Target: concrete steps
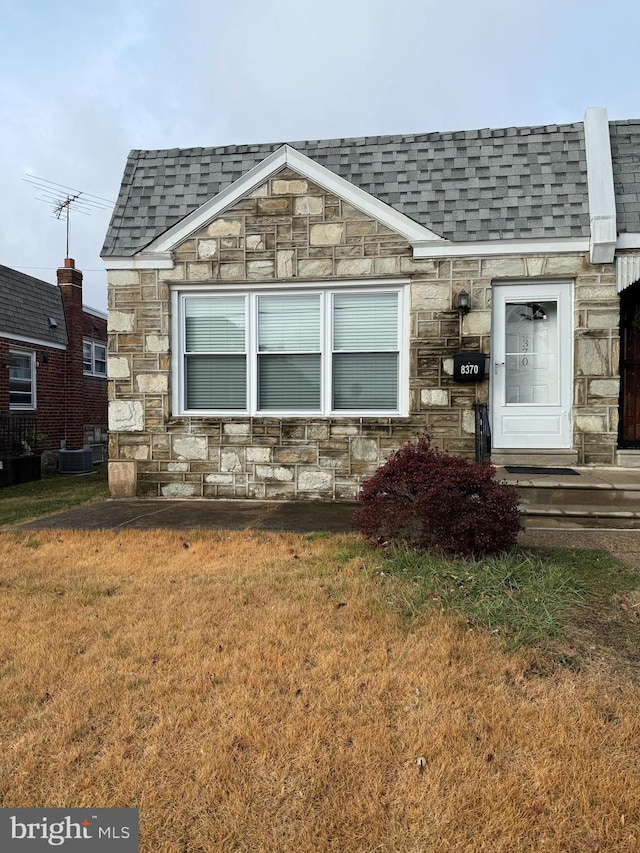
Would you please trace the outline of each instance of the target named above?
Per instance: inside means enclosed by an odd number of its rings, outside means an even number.
[[[541,507],[521,505],[522,523],[525,528],[543,527],[548,528],[616,529],[627,530],[640,530],[640,512],[626,511],[613,511],[606,507],[589,507],[577,505],[562,507]]]
[[[512,474],[501,468],[497,468],[498,478],[515,485],[518,490],[524,527],[557,527],[611,529],[640,529],[640,472],[626,469],[600,469],[574,468],[578,475],[532,474]]]

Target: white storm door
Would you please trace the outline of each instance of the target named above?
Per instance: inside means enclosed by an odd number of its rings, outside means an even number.
[[[493,292],[492,360],[492,446],[497,449],[568,448],[572,446],[571,414],[573,381],[572,348],[573,335],[572,312],[572,284],[567,282],[558,283],[494,285]]]

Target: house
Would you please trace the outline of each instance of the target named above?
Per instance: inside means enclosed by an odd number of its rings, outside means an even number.
[[[7,458],[47,449],[56,450],[61,447],[71,450],[94,446],[95,457],[101,459],[107,433],[106,314],[82,305],[82,274],[71,259],[65,259],[64,267],[58,270],[58,286],[0,265],[0,456]]]
[[[637,329],[640,312],[640,121],[608,121],[605,109],[588,109],[583,122],[563,125],[254,145],[130,152],[102,255],[109,280],[110,485],[113,495],[349,500],[387,455],[420,430],[428,429],[439,447],[473,457],[477,412],[487,407],[494,463],[640,467],[640,343]]]

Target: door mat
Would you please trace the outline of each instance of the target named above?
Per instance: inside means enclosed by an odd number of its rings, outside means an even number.
[[[555,467],[518,466],[510,465],[503,466],[508,473],[518,474],[553,475],[562,476],[571,475],[579,476],[579,472],[569,468]]]

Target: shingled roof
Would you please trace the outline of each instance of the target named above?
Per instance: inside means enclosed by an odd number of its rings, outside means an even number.
[[[617,228],[619,233],[640,233],[640,120],[610,122],[610,132],[616,205]]]
[[[293,148],[441,236],[454,241],[558,237],[589,237],[589,220],[583,123],[574,124],[395,136],[382,136],[287,143]],[[130,152],[120,191],[103,250],[102,256],[132,256],[194,210],[204,204],[283,144],[284,143]]]
[[[0,336],[9,336],[17,338],[29,338],[66,347],[68,342],[61,291],[58,287],[7,267],[0,265]],[[57,321],[57,328],[51,328],[49,317]]]

